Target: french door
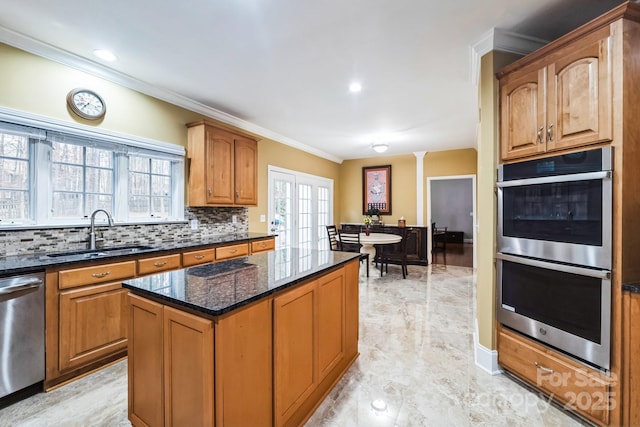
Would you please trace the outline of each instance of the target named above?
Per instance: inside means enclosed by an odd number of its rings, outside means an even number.
[[[333,218],[333,181],[329,179],[269,166],[269,231],[277,233],[276,242],[276,249],[294,247],[308,249],[329,249],[326,226],[332,224]]]

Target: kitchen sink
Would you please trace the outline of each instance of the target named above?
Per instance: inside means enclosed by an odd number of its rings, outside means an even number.
[[[133,254],[145,250],[153,249],[151,246],[141,245],[134,245],[130,246],[109,247],[91,250],[92,249],[84,249],[65,252],[57,253],[47,254],[48,257],[71,257],[69,256],[88,258],[97,258],[108,255],[122,255]]]

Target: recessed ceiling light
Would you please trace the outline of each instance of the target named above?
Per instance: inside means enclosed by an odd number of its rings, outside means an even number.
[[[117,60],[117,58],[111,51],[104,49],[97,49],[93,51],[93,54],[99,58],[110,62]]]
[[[352,82],[349,86],[349,91],[353,93],[357,93],[361,91],[362,90],[362,86],[360,82]]]

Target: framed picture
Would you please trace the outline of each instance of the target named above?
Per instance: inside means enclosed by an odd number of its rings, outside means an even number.
[[[391,165],[363,167],[362,172],[363,176],[362,180],[363,184],[363,216],[371,209],[379,209],[379,215],[389,215],[392,213],[391,196]]]

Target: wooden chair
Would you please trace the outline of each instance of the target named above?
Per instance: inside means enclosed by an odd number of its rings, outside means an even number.
[[[339,240],[340,250],[347,252],[352,252],[360,254],[360,262],[366,262],[366,274],[369,278],[369,264],[370,262],[368,253],[361,253],[360,250],[362,246],[360,242],[360,237],[359,233],[355,232],[349,232],[341,230],[337,233],[339,233]]]
[[[400,265],[402,270],[403,278],[405,280],[408,274],[407,263],[407,230],[403,227],[401,230],[401,242],[390,245],[385,245],[384,249],[377,255],[377,259],[380,263],[380,274],[381,278],[384,272],[388,273],[388,264]]]
[[[436,227],[436,223],[434,221],[431,228],[432,240],[432,264],[436,262],[438,252],[443,254],[443,264],[446,265],[446,239],[447,227]]]
[[[334,225],[327,225],[326,227],[328,235],[329,241],[329,249],[333,251],[337,251],[341,249],[339,247],[338,234],[337,227]]]

